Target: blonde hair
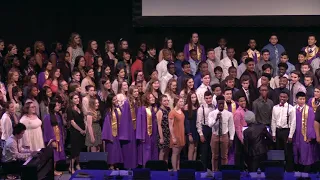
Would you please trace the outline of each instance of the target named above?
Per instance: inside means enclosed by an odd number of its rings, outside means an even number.
[[[19,76],[18,70],[15,68],[11,68],[9,72],[8,73],[8,79],[7,84],[11,84],[15,83],[13,79],[13,77],[14,73],[18,73]]]
[[[77,36],[81,37],[80,36],[78,33],[74,32],[73,32],[70,37],[69,40],[69,44],[68,45],[74,49],[78,48],[76,47],[78,46],[82,48],[82,42],[81,39],[79,44],[77,44],[75,43],[74,38]]]

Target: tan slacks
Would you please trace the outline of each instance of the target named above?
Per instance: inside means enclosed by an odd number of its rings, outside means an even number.
[[[210,142],[212,154],[212,170],[214,171],[218,171],[218,166],[219,148],[219,136],[214,134],[212,134],[211,143]],[[225,135],[220,136],[220,140],[221,156],[221,165],[227,165],[228,163],[228,155],[229,143],[229,139],[228,134],[223,134]]]

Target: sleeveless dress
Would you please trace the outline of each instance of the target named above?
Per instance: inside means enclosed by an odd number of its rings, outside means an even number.
[[[88,115],[91,115],[93,119],[92,120],[92,127],[93,133],[95,140],[94,144],[93,142],[92,144],[91,140],[88,129],[87,128],[86,136],[85,145],[89,147],[97,146],[101,144],[102,144],[101,135],[101,129],[100,124],[101,116],[99,111],[97,111],[97,114],[94,114],[90,112],[88,112]]]
[[[166,108],[166,109],[159,108],[159,110],[161,110],[163,114],[161,124],[162,130],[163,132],[164,144],[160,144],[159,141],[160,143],[160,137],[158,132],[158,145],[159,149],[165,149],[170,147],[170,132],[169,127],[168,114],[170,110],[170,108]]]
[[[72,53],[71,66],[71,70],[73,70],[75,62],[76,57],[79,56],[84,56],[84,53],[82,47],[77,46],[77,48],[76,49],[72,48]]]

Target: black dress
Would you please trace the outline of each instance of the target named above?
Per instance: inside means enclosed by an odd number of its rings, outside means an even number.
[[[76,129],[71,125],[70,130],[71,149],[71,157],[74,158],[79,156],[81,151],[85,146],[85,136],[84,136]],[[74,120],[74,121],[81,129],[85,130],[84,117],[83,113],[80,110],[80,115],[78,112],[71,108],[68,108],[67,111],[67,117],[68,121]]]
[[[159,110],[161,110],[163,114],[161,124],[162,130],[163,132],[164,144],[160,144],[159,141],[160,143],[160,137],[158,133],[158,145],[159,149],[165,149],[170,147],[170,132],[169,127],[168,114],[170,110],[170,108],[165,109],[159,108]]]
[[[192,109],[192,114],[191,118],[189,118],[189,114],[188,111],[184,111],[185,117],[185,132],[187,136],[190,132],[192,135],[193,141],[195,142],[199,142],[200,137],[199,136],[198,132],[197,131],[196,125],[197,117],[197,109],[193,110]],[[188,136],[186,139],[189,140]]]

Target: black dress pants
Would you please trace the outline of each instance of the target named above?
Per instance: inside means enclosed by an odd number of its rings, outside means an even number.
[[[289,134],[290,129],[288,128],[278,129],[277,127],[276,132],[276,149],[279,150],[284,150],[286,165],[285,169],[286,169],[287,172],[291,172],[294,171],[294,165],[293,150],[293,146],[292,142],[290,143],[287,142]]]
[[[208,126],[203,125],[202,127],[202,131],[205,139],[206,141],[202,143],[200,140],[200,144],[199,142],[201,156],[200,159],[204,166],[205,170],[207,169],[211,169],[212,168],[211,161],[211,156],[212,156],[210,143],[211,141],[212,133],[212,129]]]

